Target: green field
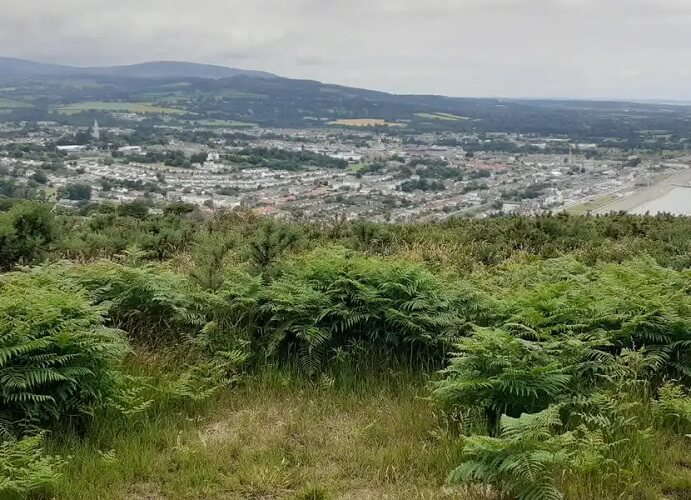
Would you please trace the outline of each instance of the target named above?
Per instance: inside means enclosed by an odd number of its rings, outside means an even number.
[[[114,112],[137,113],[168,114],[186,114],[186,110],[158,106],[147,102],[112,102],[95,101],[91,102],[83,102],[64,105],[54,108],[58,113],[70,115],[86,111],[99,111]]]
[[[363,118],[359,118],[357,119],[341,119],[328,122],[329,125],[343,126],[358,127],[377,126],[400,127],[406,127],[405,123],[391,122],[383,119]]]
[[[211,95],[216,96],[220,96],[229,98],[248,99],[262,99],[267,97],[266,95],[254,93],[231,89],[223,89],[215,93],[208,93]]]
[[[31,107],[33,106],[31,104],[20,101],[9,99],[0,98],[0,109],[17,109]]]
[[[241,128],[254,127],[257,125],[254,123],[244,122],[233,120],[223,120],[210,119],[206,120],[199,120],[194,122],[197,123],[201,126],[214,127],[222,128],[226,127],[231,128]]]
[[[414,115],[420,118],[436,120],[449,121],[454,121],[469,120],[469,118],[449,113],[443,113],[439,112],[437,113],[417,113]]]
[[[85,89],[102,88],[106,86],[92,79],[84,78],[75,78],[71,79],[61,80],[60,83],[65,86],[74,88],[79,89]]]
[[[171,103],[176,106],[181,102],[186,102],[191,99],[191,95],[183,91],[179,91],[156,92],[149,92],[139,93],[137,97],[146,101],[159,103],[161,106],[166,107]]]

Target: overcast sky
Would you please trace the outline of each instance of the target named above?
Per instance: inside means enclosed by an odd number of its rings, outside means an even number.
[[[691,100],[691,0],[29,0],[0,0],[0,55],[76,65],[124,64],[152,60],[183,60],[270,71],[285,76],[310,79],[402,93],[428,93],[465,96],[648,98]]]

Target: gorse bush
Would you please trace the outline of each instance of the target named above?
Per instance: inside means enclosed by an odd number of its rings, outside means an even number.
[[[54,427],[62,422],[83,420],[105,405],[116,394],[121,374],[118,366],[129,349],[120,332],[103,326],[102,311],[91,306],[84,294],[79,289],[48,274],[8,274],[0,282],[0,433],[7,437],[24,433],[36,428]]]
[[[135,244],[149,251],[152,259],[167,259],[178,253],[187,251],[210,230],[233,234],[238,246],[247,248],[247,257],[262,266],[279,257],[292,243],[283,248],[283,243],[297,237],[315,245],[337,243],[369,254],[392,255],[408,255],[412,248],[433,266],[442,265],[459,270],[471,270],[479,267],[499,265],[517,253],[530,254],[540,259],[553,258],[568,253],[589,266],[601,262],[621,262],[643,255],[649,255],[663,266],[679,270],[691,267],[691,244],[688,235],[691,230],[689,218],[663,215],[652,217],[619,214],[595,217],[567,215],[511,216],[485,219],[457,218],[440,223],[396,225],[365,222],[339,222],[337,226],[317,223],[299,225],[267,221],[246,210],[218,211],[210,221],[194,220],[195,215],[168,211],[166,215],[149,215],[141,219],[118,215],[114,207],[101,206],[89,217],[63,216],[58,219],[63,227],[61,240],[54,246],[59,255],[81,260],[112,256]],[[262,230],[268,226],[273,226],[269,232]]]
[[[224,260],[233,245],[232,241],[226,236],[216,233],[210,233],[201,240],[195,249],[193,266],[190,272],[191,278],[203,288],[212,291],[218,290],[224,284],[224,276],[223,272],[224,264]]]
[[[250,255],[250,259],[261,273],[265,280],[268,281],[272,267],[281,254],[291,247],[295,245],[299,239],[299,233],[289,226],[279,224],[273,220],[269,219],[260,225],[256,235],[249,243]]]
[[[61,237],[56,246],[57,253],[61,256],[77,260],[85,260],[115,256],[129,247],[136,245],[148,252],[152,260],[164,260],[189,249],[198,237],[198,230],[188,219],[171,216],[153,216],[144,220],[116,215],[115,209],[108,211],[106,206],[101,206],[102,213],[97,213],[88,218],[71,216],[59,218],[59,223],[62,227]]]

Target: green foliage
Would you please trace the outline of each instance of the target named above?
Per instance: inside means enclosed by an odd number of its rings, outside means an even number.
[[[434,180],[429,180],[424,177],[417,180],[409,180],[404,182],[400,185],[400,189],[405,192],[411,192],[416,190],[427,191],[441,191],[445,190],[445,186],[442,182]]]
[[[92,307],[79,289],[50,275],[37,273],[32,275],[22,274],[5,275],[0,284],[0,432],[6,436],[19,434],[36,427],[40,428],[83,419],[106,405],[108,400],[117,390],[120,377],[119,364],[129,349],[120,332],[105,328],[100,310]]]
[[[62,193],[62,197],[71,200],[79,201],[80,200],[87,200],[91,199],[92,193],[92,188],[90,184],[82,183],[75,183],[71,184],[68,184],[63,188]]]
[[[644,352],[650,362],[647,375],[658,383],[666,377],[691,382],[691,297],[688,293],[689,275],[660,267],[649,259],[638,259],[620,264],[602,264],[590,268],[571,259],[565,258],[512,268],[500,278],[499,290],[507,295],[506,325],[515,330],[531,330],[556,338],[575,338],[584,341],[598,337],[610,345],[602,347],[602,351],[616,356],[625,349]]]
[[[344,249],[316,250],[287,264],[282,276],[274,281],[263,293],[261,310],[265,323],[261,330],[263,342],[270,352],[296,356],[305,372],[312,374],[320,370],[327,361],[343,351],[355,354],[361,350],[384,359],[404,359],[412,366],[438,362],[443,358],[450,341],[458,336],[464,322],[453,308],[453,297],[433,275],[421,267],[400,262],[363,258]]]
[[[686,388],[673,383],[668,383],[661,387],[659,391],[659,397],[653,406],[654,415],[657,425],[663,428],[673,428],[680,434],[691,434],[691,396]]]
[[[208,233],[198,244],[195,252],[193,268],[190,272],[190,276],[203,288],[213,291],[217,290],[223,285],[224,281],[223,269],[224,260],[233,245],[229,238],[218,233]]]
[[[201,329],[205,322],[204,318],[197,309],[192,286],[186,278],[163,268],[152,264],[133,267],[102,260],[92,265],[63,270],[62,272],[88,291],[93,300],[107,308],[109,322],[112,326],[126,331],[132,339],[140,343],[153,346],[178,339],[185,334],[192,334]]]
[[[208,155],[209,154],[203,151],[201,152],[192,154],[190,157],[190,163],[194,164],[197,163],[202,164],[206,162]]]
[[[592,422],[588,425],[583,424],[566,431],[561,416],[567,409],[557,404],[537,413],[523,414],[517,418],[502,416],[500,425],[501,431],[499,437],[473,436],[465,439],[462,457],[463,463],[449,474],[449,480],[458,483],[478,483],[489,484],[517,499],[561,499],[560,478],[566,477],[567,482],[579,475],[598,477],[607,477],[614,472],[625,473],[626,460],[620,461],[614,458],[626,453],[626,446],[648,438],[646,432],[618,429],[613,431],[609,421]],[[616,403],[609,403],[613,415],[625,411]],[[631,484],[622,484],[620,489],[630,493]],[[636,457],[629,457],[628,461],[635,462]]]
[[[345,169],[349,164],[344,160],[333,158],[329,156],[309,151],[293,151],[282,149],[254,148],[246,148],[234,154],[228,155],[227,159],[232,162],[243,166],[260,167],[276,170],[286,170],[291,171],[303,169],[307,167],[332,168]]]
[[[38,183],[43,185],[47,184],[49,180],[45,172],[41,170],[36,170],[33,175],[32,173],[31,179]]]
[[[120,215],[127,217],[131,217],[139,219],[145,219],[149,212],[150,203],[146,202],[148,200],[138,199],[130,202],[124,203],[118,207],[118,211]]]
[[[688,432],[691,421],[691,399],[688,395],[691,338],[689,282],[687,273],[662,268],[648,258],[615,264],[601,264],[591,267],[568,258],[531,262],[511,262],[482,277],[489,294],[502,297],[494,328],[479,328],[459,342],[458,352],[444,372],[445,378],[434,385],[433,394],[447,409],[471,415],[477,408],[485,413],[490,432],[494,432],[497,419],[501,420],[499,437],[472,436],[465,441],[463,464],[451,474],[454,481],[487,483],[517,498],[562,498],[560,477],[586,477],[595,484],[610,476],[608,488],[627,490],[637,483],[626,484],[625,478],[648,472],[642,459],[653,428],[679,434]],[[671,378],[681,381],[682,385],[668,383]]]
[[[295,245],[299,238],[299,234],[287,226],[279,224],[273,220],[269,219],[261,224],[256,236],[250,243],[250,253],[252,261],[265,278],[265,280],[268,280],[272,267],[278,257],[289,248]]]
[[[59,478],[60,470],[66,462],[58,456],[46,455],[41,447],[42,436],[38,435],[18,440],[0,441],[0,496],[4,499],[35,497],[48,494]]]
[[[56,238],[56,231],[53,214],[50,205],[37,202],[20,202],[13,205],[9,212],[0,212],[0,269],[8,269],[18,263],[29,263],[37,259],[41,254]]]
[[[148,214],[148,205],[86,207],[78,212],[59,212],[56,221],[47,205],[20,202],[0,217],[0,253],[3,268],[34,261],[45,254],[82,263],[58,264],[0,277],[0,428],[7,438],[47,429],[88,435],[88,415],[121,423],[173,411],[189,416],[252,370],[268,366],[295,367],[311,378],[303,382],[330,390],[344,375],[436,370],[449,363],[431,389],[434,397],[466,434],[489,431],[490,436],[463,437],[464,451],[452,480],[488,485],[499,493],[521,498],[595,497],[636,492],[641,477],[660,477],[650,446],[669,446],[691,430],[691,287],[688,218],[612,216],[598,218],[559,216],[451,220],[441,224],[393,225],[337,220],[332,224],[293,224],[260,218],[247,211],[220,211],[207,221],[183,206],[172,207],[162,216]],[[145,378],[138,376],[159,356],[168,368]],[[128,349],[122,334],[102,325],[126,331],[137,355],[120,364]],[[430,179],[448,174],[439,164]]]
[[[586,350],[581,344],[566,346],[556,343],[533,342],[516,337],[502,330],[490,329],[477,329],[471,336],[460,340],[457,353],[444,373],[446,377],[436,384],[433,392],[436,398],[448,408],[458,407],[467,409],[480,408],[487,416],[490,430],[494,429],[499,416],[503,414],[517,416],[522,413],[542,410],[568,392],[572,379],[574,358],[579,356],[579,350]]]
[[[61,219],[62,224],[61,231],[63,235],[59,249],[60,256],[78,260],[90,260],[101,257],[114,257],[128,248],[136,245],[150,252],[149,259],[167,259],[188,249],[195,239],[195,231],[190,220],[171,216],[146,218],[147,207],[143,219],[118,216],[115,212],[115,207],[111,212],[106,205],[101,205],[99,213],[94,214],[87,218],[66,217]],[[116,210],[130,210],[121,206]]]
[[[374,224],[363,221],[358,221],[352,225],[352,233],[354,237],[356,248],[364,251],[371,250],[378,252],[383,252],[386,247],[390,246],[394,240],[394,235],[386,226]]]
[[[188,224],[178,218],[170,217],[164,217],[160,222],[148,228],[146,233],[141,236],[139,243],[143,249],[147,250],[160,261],[170,258],[182,251],[190,247],[194,239],[194,235]]]
[[[189,367],[175,380],[165,387],[164,394],[167,399],[186,402],[190,401],[195,403],[204,402],[216,394],[222,389],[229,386],[238,380],[238,375],[248,359],[247,352],[239,350],[225,352],[217,351],[212,358],[196,363]]]
[[[477,482],[491,485],[521,500],[557,500],[563,498],[554,482],[555,472],[566,465],[570,455],[563,445],[563,440],[554,437],[554,430],[561,426],[558,407],[551,407],[538,413],[522,415],[519,419],[506,416],[501,418],[501,436],[496,438],[483,436],[472,436],[465,441],[463,452],[463,464],[450,473],[449,480],[453,482],[473,483]]]
[[[174,215],[181,216],[189,214],[196,210],[196,206],[192,204],[184,202],[175,202],[167,205],[164,210],[164,214],[169,215]]]

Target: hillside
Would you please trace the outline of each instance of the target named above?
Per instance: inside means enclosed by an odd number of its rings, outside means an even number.
[[[62,65],[42,63],[19,59],[14,58],[0,57],[0,78],[23,78],[39,76],[64,76],[75,73],[76,69],[68,66]]]
[[[80,67],[41,63],[20,59],[0,57],[0,77],[7,77],[24,78],[38,76],[65,77],[111,76],[125,78],[197,78],[212,79],[225,78],[240,75],[246,75],[261,78],[271,78],[276,76],[266,72],[238,69],[215,65],[170,61],[159,61],[128,65],[96,67]]]
[[[175,109],[174,116],[164,117],[184,125],[191,121],[224,120],[269,127],[383,127],[404,135],[409,131],[501,132],[547,135],[562,134],[584,140],[612,137],[634,142],[645,131],[682,136],[691,134],[691,106],[656,103],[599,102],[579,101],[456,98],[430,95],[400,95],[323,83],[317,81],[282,78],[267,73],[187,63],[161,62],[102,68],[77,68],[3,59],[0,63],[0,100],[5,103],[0,112],[0,121],[49,120],[86,126],[96,118],[102,123],[121,124],[108,111],[108,103],[115,103],[115,109],[136,112],[144,104],[146,108]],[[160,121],[163,113],[148,112],[146,117]],[[71,110],[68,114],[59,111],[66,107]]]
[[[62,210],[45,202],[7,202],[0,214],[0,445],[0,497],[71,499],[144,499],[210,498],[339,499],[553,499],[688,498],[691,491],[691,321],[689,218],[612,215],[596,217],[566,215],[453,220],[446,223],[397,225],[338,221],[328,224],[295,224],[259,217],[248,211],[218,212],[211,218],[175,203],[158,215],[135,210],[135,204]]]

